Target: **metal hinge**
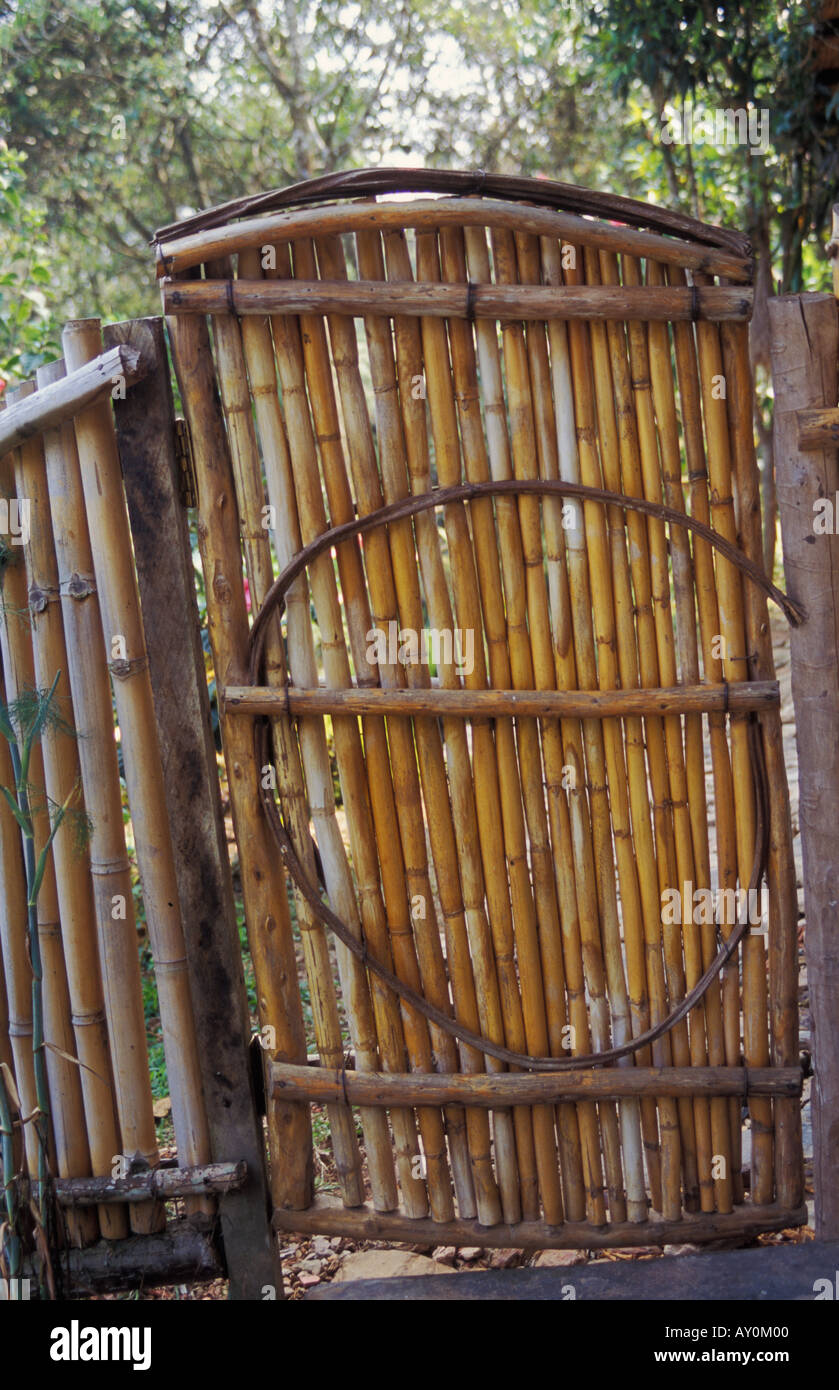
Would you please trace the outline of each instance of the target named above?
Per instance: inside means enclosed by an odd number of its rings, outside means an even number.
[[[187,421],[182,418],[176,418],[174,439],[176,460],[178,465],[181,501],[185,508],[197,507],[197,482],[190,430]]]

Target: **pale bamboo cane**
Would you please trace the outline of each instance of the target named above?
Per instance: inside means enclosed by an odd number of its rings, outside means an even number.
[[[43,435],[52,528],[67,645],[67,662],[76,724],[85,806],[90,817],[90,863],[99,948],[122,1149],[127,1156],[139,1152],[151,1168],[158,1162],[130,868],[126,849],[112,704],[75,439],[72,422]],[[143,1234],[164,1228],[166,1216],[162,1203],[132,1204],[129,1210],[132,1230]],[[64,374],[63,361],[39,370],[37,379],[56,380]]]
[[[696,336],[708,455],[709,485],[714,529],[735,542],[737,537],[732,490],[732,472],[726,401],[717,387],[724,377],[719,331],[706,332],[708,325],[697,325]],[[730,720],[730,735],[738,873],[741,886],[748,885],[755,842],[755,809],[747,721],[733,714]],[[723,672],[730,682],[748,679],[748,659],[741,576],[724,557],[717,557],[716,567],[721,637],[723,641]],[[752,1156],[752,1180],[759,1190],[772,1189],[772,1135],[757,1131]],[[723,999],[731,1001],[728,1006],[727,1049],[733,1059],[740,1049],[740,999],[737,979],[730,966]],[[751,966],[744,973],[744,984],[763,992],[756,952],[763,953],[762,941],[750,934],[744,944],[744,963],[748,951]],[[730,1106],[734,1159],[736,1165],[735,1192],[742,1199],[739,1147],[741,1132],[739,1112],[736,1101]],[[723,935],[730,934],[731,924],[723,923]],[[750,1041],[756,1029],[753,1012]]]
[[[60,935],[58,899],[53,857],[49,853],[37,903],[37,918],[43,973],[42,989],[51,1128],[55,1146],[54,1163],[60,1177],[88,1176],[91,1170],[78,1065],[74,1058],[74,1044],[67,980]],[[0,641],[7,699],[11,704],[36,686],[28,615],[28,599],[23,554],[3,571],[0,613]],[[39,792],[31,806],[36,856],[40,856],[51,829],[43,802],[44,772],[40,742],[34,741],[30,765],[30,784]],[[96,1212],[92,1209],[67,1214],[65,1220],[72,1244],[83,1246],[97,1240],[99,1228]],[[14,496],[13,456],[0,461],[0,491],[7,497]]]
[[[558,476],[558,438],[551,391],[551,377],[544,326],[527,325],[527,349],[531,384],[530,391],[540,473],[548,478]],[[629,1215],[631,1220],[646,1220],[647,1204],[640,1147],[639,1108],[632,1104],[619,1107],[623,1135]],[[630,972],[630,985],[644,1011],[643,939],[637,911],[632,912],[632,902],[624,901],[624,933],[628,947],[627,961]],[[615,1020],[615,1036],[626,1031],[628,1005],[619,940],[613,932],[606,938],[606,963],[610,994],[620,1000],[620,1013]],[[519,280],[534,281],[540,278],[538,243],[522,234],[516,236]],[[560,591],[552,596],[558,605],[553,649],[557,655],[570,644],[570,627],[566,635],[570,617],[570,603],[567,609],[566,581],[562,581],[560,569]],[[564,552],[561,518],[553,508],[545,508],[545,529],[553,554]],[[496,276],[515,277],[515,264],[511,261],[512,248],[503,245],[499,235],[496,250]],[[629,860],[620,865],[622,881],[626,880]]]
[[[255,603],[259,606],[274,579],[267,530],[263,523],[264,492],[252,418],[242,340],[237,322],[223,318],[214,323],[219,386],[228,429],[235,486],[248,575]],[[325,1066],[340,1067],[343,1061],[343,1045],[336,993],[325,934],[301,895],[294,895],[309,983],[316,1043]],[[276,760],[283,803],[292,825],[295,845],[311,878],[315,879],[315,861],[309,830],[305,787],[296,738],[289,719],[281,716],[273,721]],[[328,1113],[334,1158],[345,1205],[356,1206],[363,1201],[363,1180],[353,1117],[348,1106],[331,1106]],[[398,1205],[385,1119],[364,1114],[365,1128],[375,1206],[382,1211],[392,1210]],[[347,1012],[361,1066],[369,1068],[375,1055],[375,1037],[363,980],[344,955],[339,958],[347,997]],[[285,659],[280,632],[276,630],[268,646],[269,680],[285,684]],[[316,781],[313,799],[318,806],[323,800],[323,756],[316,743],[310,773]],[[332,842],[327,840],[325,863],[332,874],[336,860],[328,854]],[[345,896],[345,885],[339,881],[337,891]],[[299,627],[289,638],[300,639]],[[336,892],[334,879],[327,885]],[[326,762],[330,797],[332,791]]]
[[[760,719],[768,779],[772,790],[768,866],[769,900],[769,999],[773,1066],[781,1066],[798,1055],[798,1012],[797,903],[789,803],[780,716]],[[749,351],[748,330],[721,334],[728,394],[733,469],[742,547],[752,557],[761,557],[760,492],[753,423],[754,392]],[[802,1187],[801,1111],[799,1105],[779,1098],[773,1105],[775,1189],[778,1202],[800,1202]],[[755,585],[746,586],[746,624],[751,658],[756,672],[775,673],[767,607]],[[766,1178],[759,1190],[755,1173],[752,1190],[754,1201],[772,1191]],[[763,967],[755,950],[755,973],[759,984]],[[762,1053],[762,1031],[756,1053]]]
[[[32,973],[28,958],[26,935],[27,911],[27,891],[21,848],[20,828],[3,797],[0,809],[0,946],[3,962],[9,1039],[15,1077],[24,1115],[32,1115],[38,1107],[32,1046]],[[27,1171],[34,1177],[38,1172],[36,1132],[31,1122],[24,1126]],[[0,785],[13,789],[14,779],[10,750],[5,739],[0,739]],[[6,704],[5,684],[0,681],[0,700]]]
[[[621,1032],[640,1031],[648,1015],[643,922],[633,858],[627,806],[612,794],[612,816],[616,823],[615,839],[622,896],[623,932],[626,954],[626,980],[619,939],[607,937],[606,965],[611,997],[620,999]],[[531,382],[531,394],[540,473],[547,478],[558,476],[558,440],[552,393],[545,325],[527,325],[527,348]],[[646,1220],[647,1202],[641,1153],[641,1107],[632,1103],[620,1106],[629,1220]],[[626,581],[621,590],[622,562],[625,567],[625,528],[623,516],[610,514],[617,626],[619,647],[626,645],[625,631],[634,652],[634,634],[631,621],[631,603]],[[539,281],[541,273],[538,242],[522,233],[515,238],[519,280]],[[554,552],[562,550],[561,516],[553,506],[545,509],[546,535],[551,535]],[[627,1056],[621,1065],[634,1066],[633,1059]],[[615,1018],[615,1038],[618,1034],[618,1022]],[[652,1129],[647,1115],[647,1132]],[[620,834],[619,823],[627,833]],[[642,805],[646,816],[646,798]]]
[[[542,791],[542,751],[549,802],[555,793],[564,801],[562,788],[564,768],[559,722],[544,721],[541,752],[538,721],[516,719],[521,784],[516,765],[512,721],[496,720],[496,748],[501,772],[504,758],[511,771],[501,778],[502,796],[523,797],[527,819],[545,986],[550,1047],[553,1055],[560,1055],[569,1041],[565,970],[559,908],[562,888],[553,874],[558,838],[552,851]],[[522,547],[517,508],[513,499],[498,500],[498,539],[496,543],[492,508],[471,511],[485,616],[489,637],[490,676],[493,686],[527,688],[534,682],[534,662],[527,633]],[[490,479],[489,460],[481,420],[477,366],[471,329],[465,322],[452,320],[449,324],[453,377],[461,432],[466,479],[483,483]],[[571,1105],[557,1107],[557,1125],[566,1216],[570,1220],[583,1220],[585,1205],[582,1149],[577,1114]],[[441,235],[442,271],[448,282],[467,282],[464,232],[452,229]],[[539,677],[551,689],[555,683],[551,650],[540,664]],[[572,889],[566,911],[576,918],[576,895]],[[566,813],[564,852],[571,859]],[[505,605],[491,627],[494,604]],[[551,517],[556,518],[556,507],[550,507]]]
[[[348,815],[349,836],[361,902],[361,916],[352,915],[378,958],[388,961],[390,954],[386,913],[380,885],[379,858],[388,854],[380,844],[377,849],[367,772],[356,719],[339,717],[332,720],[337,764]],[[290,316],[273,316],[271,322],[289,440],[289,457],[295,487],[301,540],[305,545],[327,528],[314,433],[305,390],[305,373],[299,324]],[[311,567],[310,583],[322,639],[326,684],[343,689],[352,681],[332,560],[326,556]],[[375,979],[368,983],[354,960],[353,969],[358,978],[359,1016],[363,997],[369,1020],[363,1025],[371,1041],[369,1068],[375,1068],[375,1038],[387,1068],[397,1071],[405,1049],[405,1038],[397,999]],[[419,1153],[414,1113],[399,1109],[390,1112],[403,1200],[408,1216],[421,1217],[427,1212],[427,1193],[414,1161]],[[313,725],[312,734],[321,740],[322,760],[321,803],[329,806],[334,800],[327,787],[327,761],[322,723]],[[386,1127],[381,1140],[382,1163],[391,1161]],[[293,540],[286,536],[284,553],[291,554]],[[309,663],[303,674],[312,674],[311,652],[304,659]],[[352,902],[351,885],[347,880],[345,894]],[[391,823],[390,849],[399,843],[395,840]],[[368,1165],[372,1161],[368,1140]]]
[[[498,761],[490,723],[472,722],[472,756],[476,806],[495,842],[484,847],[484,862],[500,859],[502,842],[510,864],[514,924],[527,1051],[545,1056],[550,1046],[543,971],[539,945],[539,919],[528,869],[527,844],[519,783],[498,782],[507,775],[506,763]],[[444,521],[451,559],[456,619],[460,629],[475,632],[475,668],[464,676],[467,688],[485,689],[494,676],[487,673],[483,644],[483,627],[485,622],[496,667],[500,656],[509,676],[509,664],[503,649],[503,614],[491,612],[500,597],[500,582],[496,581],[495,593],[486,594],[487,581],[492,582],[490,563],[497,571],[497,549],[491,508],[472,509],[468,518],[462,503],[445,508]],[[442,487],[461,482],[461,459],[445,323],[426,317],[421,322],[423,354],[438,477]],[[563,1216],[554,1113],[550,1107],[533,1107],[532,1118],[539,1187],[546,1220],[555,1225]],[[424,279],[440,279],[436,234],[424,233],[417,237],[417,275]],[[539,889],[544,899],[543,922],[550,894],[554,920],[545,930],[552,934],[552,962],[556,963],[559,932],[552,873],[542,853]],[[528,772],[542,780],[540,759],[537,772],[531,767]],[[470,536],[470,520],[475,541]]]
[[[678,511],[685,511],[679,424],[677,416],[669,329],[662,325],[649,334],[650,374],[653,404],[658,425],[662,465],[663,501]],[[690,883],[701,890],[711,888],[702,716],[687,715],[684,720],[684,755],[687,799],[693,852]],[[694,681],[699,679],[699,663],[693,565],[687,536],[674,526],[670,535],[679,652],[682,681]],[[712,1104],[698,1097],[694,1103],[701,1210],[714,1210],[713,1156],[716,1151]],[[693,1011],[688,1020],[692,1066],[707,1064],[711,1014],[719,1013],[719,986],[717,981],[705,998],[702,1009]],[[686,986],[691,990],[704,969],[705,954],[701,930],[686,922],[683,910]],[[662,268],[655,262],[647,263],[647,282],[658,285],[664,283]],[[676,807],[681,797],[677,787],[673,789],[675,832],[687,841],[686,828],[679,828],[680,812]],[[683,865],[680,872],[683,909],[685,886]],[[684,851],[684,843],[679,838],[676,852]]]
[[[481,863],[494,953],[504,1035],[509,1039],[515,1036],[521,1049],[526,1045],[515,965],[510,902],[506,873],[497,857],[486,853],[489,836],[484,814],[488,803],[470,789],[468,755],[463,735],[444,720],[444,736],[460,801],[468,800],[464,815],[478,830],[472,834],[465,876],[477,895],[481,871],[473,857],[476,841],[484,852]],[[391,486],[392,496],[428,491],[431,486],[429,443],[424,392],[416,393],[413,386],[425,377],[420,324],[400,316],[395,320],[396,360],[407,469]],[[493,1117],[496,1163],[505,1215],[510,1205],[510,1174],[515,1168],[514,1154],[517,1149],[518,1192],[525,1207],[538,1209],[537,1175],[531,1116],[525,1108],[519,1106],[513,1114],[496,1110]],[[429,514],[417,527],[418,550],[429,610],[437,627],[454,622],[439,549],[439,536],[434,519]],[[388,280],[394,284],[410,283],[413,273],[405,236],[395,232],[385,237]],[[385,274],[379,247],[371,242],[365,252],[377,274]],[[461,681],[448,663],[439,673],[444,688],[456,688]],[[496,723],[496,736],[508,742],[513,758],[512,728]],[[490,652],[497,647],[498,632],[488,631]],[[511,795],[521,798],[514,772]],[[497,1070],[497,1063],[488,1060],[488,1070]],[[486,1027],[497,1028],[497,1021],[487,1020]],[[497,834],[497,820],[489,833]],[[393,370],[386,361],[385,370]]]
[[[250,376],[265,463],[269,497],[275,509],[275,545],[279,566],[283,568],[302,545],[293,478],[293,465],[285,439],[277,395],[276,370],[269,324],[254,321],[242,325],[242,340]],[[358,906],[334,809],[334,793],[323,722],[316,719],[303,719],[297,725],[310,802],[330,898],[339,913],[359,930]],[[299,597],[288,613],[289,674],[296,681],[318,680],[312,631],[308,612],[307,585],[298,586]],[[383,996],[379,999],[374,985],[374,1002],[383,1014],[379,1032],[384,1064],[394,1070],[402,1047],[393,1002]],[[403,1184],[406,1172],[406,1153],[413,1161],[415,1137],[412,1117],[404,1114],[396,1117],[397,1147]],[[425,1215],[425,1202],[418,1199],[416,1178],[404,1193],[408,1214]],[[378,1126],[372,1125],[373,1140],[387,1156],[385,1169],[393,1183],[386,1126],[382,1135],[381,1116]],[[286,402],[289,432],[300,426],[305,396],[293,408]],[[368,1047],[368,1064],[375,1065],[375,1033],[367,1022],[368,1033],[374,1045]],[[430,1141],[428,1153],[432,1166],[439,1163],[439,1146]],[[366,1134],[371,1131],[369,1111],[361,1115]],[[304,821],[298,836],[308,842],[308,824]],[[352,968],[345,959],[344,972],[352,977]],[[256,269],[246,261],[248,274]],[[294,367],[300,371],[299,352]],[[317,458],[310,459],[317,471]]]
[[[484,944],[486,931],[477,831],[465,732],[443,727],[456,789],[452,796],[468,819],[458,832],[464,844],[458,845],[455,816],[450,802],[437,720],[425,719],[414,722],[419,771],[427,815],[427,826],[446,934],[448,966],[456,1014],[472,1029],[495,1035],[500,1027],[495,1008],[498,985],[492,988],[482,943],[476,960],[470,956],[470,944],[477,932]],[[396,389],[392,347],[381,335],[368,336],[373,382],[377,395],[382,480],[378,475],[376,453],[361,380],[355,331],[348,321],[332,315],[328,322],[359,512],[367,512],[408,493],[407,468]],[[483,1226],[498,1223],[505,1209],[516,1209],[515,1161],[503,1123],[495,1132],[501,1196],[493,1173],[488,1118],[467,1109],[466,1120],[478,1218]],[[389,535],[390,555],[382,554],[403,626],[419,631],[424,627],[412,532],[402,526]],[[428,528],[418,530],[420,560],[430,615],[438,628],[452,627],[451,612],[444,611],[448,595],[441,569],[429,568]],[[345,280],[347,272],[340,244],[324,241],[317,246],[321,275]],[[484,1059],[468,1048],[460,1048],[461,1064],[468,1071],[484,1070]],[[429,679],[425,666],[410,666],[407,679],[422,686]],[[467,882],[461,883],[457,849],[462,848],[468,870]],[[457,678],[443,670],[440,676],[447,681]]]
[[[120,1147],[115,1114],[112,1071],[98,956],[89,859],[86,846],[80,846],[68,815],[53,839],[52,854],[55,867],[63,947],[93,1176],[109,1176]],[[18,498],[29,501],[31,530],[24,551],[29,593],[35,680],[40,689],[50,689],[57,677],[54,699],[65,728],[47,722],[41,737],[46,795],[54,809],[69,804],[71,812],[82,810],[80,774],[59,594],[58,573],[52,539],[43,439],[39,436],[24,442],[17,453],[15,472]],[[126,1207],[102,1203],[97,1210],[101,1234],[111,1240],[129,1234]]]
[[[550,322],[548,326],[556,423],[556,452],[552,452],[548,438],[543,443],[542,469],[546,476],[578,474],[578,464],[562,464],[563,459],[576,460],[577,449],[567,333],[563,324]],[[652,851],[640,839],[649,824],[645,813],[636,830],[639,865],[639,883],[644,911],[644,926],[649,935],[650,969],[654,970],[657,950],[657,884],[653,859],[652,887],[649,872]],[[652,1207],[662,1210],[661,1162],[656,1103],[649,1098],[641,1098],[641,1119]],[[560,617],[554,640],[557,668],[562,686],[575,679],[567,576],[559,569],[562,591],[556,601],[559,615],[569,614],[568,618]],[[548,285],[558,286],[563,283],[560,248],[557,243],[542,238],[541,249],[542,277]],[[581,509],[575,505],[569,511],[568,549],[581,549],[584,545]],[[631,796],[643,767],[643,742],[639,761],[635,742],[627,732],[627,755]],[[657,994],[654,978],[649,983],[653,1011],[661,1018],[666,1012],[666,1000],[662,978]],[[644,1048],[636,1056],[636,1063],[643,1065],[650,1051]],[[580,737],[577,727],[575,757],[581,759]],[[673,1125],[665,1115],[665,1133],[672,1137]],[[645,1008],[636,1006],[638,1021],[645,1016]],[[639,1005],[644,1006],[643,993],[637,989]],[[571,746],[566,736],[566,758]],[[646,796],[646,774],[641,777]],[[678,1170],[670,1156],[669,1167]],[[665,1041],[664,1048],[669,1058],[669,1048]],[[634,516],[627,513],[627,525]]]
[[[195,1034],[174,863],[166,809],[161,762],[136,579],[132,563],[131,540],[110,403],[106,401],[88,408],[74,421],[94,567],[123,750],[126,783],[155,970],[179,1163],[180,1167],[207,1162],[211,1156]],[[102,351],[99,320],[75,320],[64,326],[63,342],[66,365],[72,371]],[[191,1209],[212,1210],[215,1204],[208,1198],[187,1199]]]
[[[619,926],[608,804],[602,804],[601,851],[597,857],[600,870],[597,882],[600,905],[600,923],[609,1002],[615,1036],[628,1038],[630,1026],[628,1003],[620,953]],[[523,324],[511,322],[503,324],[502,333],[511,434],[514,475],[522,477],[535,476],[539,468]],[[538,498],[519,498],[519,510],[528,588],[528,616],[533,627],[533,615],[538,613],[542,633],[547,626],[547,642],[551,642],[541,558],[541,523]],[[611,1220],[625,1220],[624,1178],[619,1136],[610,1107],[601,1107],[601,1124]],[[496,280],[510,280],[515,274],[515,242],[510,234],[496,229],[491,233]],[[627,1145],[626,1157],[635,1182],[641,1158],[640,1114],[636,1107],[635,1113],[627,1112],[624,1140]],[[602,786],[605,803],[606,769],[595,770],[598,749],[593,745],[586,750],[591,783]],[[608,731],[616,721],[605,721],[594,742],[606,747],[607,767],[610,747],[616,742]],[[586,541],[590,570],[595,568],[587,517]],[[608,563],[598,573],[602,583],[609,574]],[[618,746],[620,741],[620,725],[617,721]],[[596,577],[592,582],[596,601]]]
[[[248,623],[244,592],[236,499],[229,448],[217,400],[211,349],[206,321],[196,317],[167,320],[174,362],[196,460],[198,538],[206,586],[208,618],[214,668],[219,686],[248,679]],[[241,879],[249,946],[254,967],[260,1028],[274,1029],[271,1054],[280,1060],[306,1062],[306,1041],[285,877],[254,789],[253,731],[246,722],[229,717],[221,706],[223,747],[237,844],[241,847]],[[278,1209],[302,1210],[310,1205],[313,1195],[313,1157],[310,1107],[304,1103],[275,1101],[266,1108],[273,1205]]]
[[[431,479],[424,391],[414,389],[424,378],[420,325],[399,315],[394,320],[395,351],[407,475],[385,478],[385,491],[394,497],[431,490]],[[512,1211],[521,1211],[521,1201],[536,1204],[536,1175],[531,1123],[528,1111],[519,1108],[514,1114],[497,1109],[493,1114],[493,1136],[497,1172],[505,1222]],[[515,1036],[524,1041],[514,964],[509,901],[505,875],[484,865],[488,917],[493,938],[505,1037]],[[433,516],[429,514],[415,519],[421,575],[426,585],[426,598],[434,623],[444,629],[454,623],[440,559],[438,534]],[[413,278],[410,257],[403,233],[393,232],[384,237],[389,283],[407,283]],[[467,770],[462,738],[444,721],[444,737],[458,769],[455,775],[468,797],[469,781],[459,770]],[[438,755],[437,731],[424,723],[418,737]],[[439,674],[445,688],[455,688],[460,682],[448,663]],[[379,248],[371,244],[368,253],[379,274],[385,273]],[[470,864],[470,876],[474,881],[477,870]],[[478,813],[470,808],[466,813],[470,818]],[[489,1070],[497,1070],[495,1062],[488,1062]],[[449,852],[454,860],[454,845],[449,845]],[[518,1165],[516,1161],[516,1138],[518,1142]]]
[[[618,796],[612,792],[612,815],[616,822],[615,840],[622,897],[623,929],[630,994],[628,998],[619,938],[608,930],[605,937],[607,975],[614,1012],[616,999],[615,1033],[626,1037],[631,1029],[640,1027],[640,1019],[646,1012],[646,985],[644,967],[644,943],[625,792]],[[529,325],[527,331],[528,355],[540,471],[545,476],[557,476],[558,467],[556,423],[551,396],[551,381],[544,326]],[[621,1105],[620,1110],[630,1220],[645,1220],[647,1204],[641,1158],[640,1111],[638,1107]],[[516,242],[520,279],[538,280],[540,276],[538,243],[523,234],[517,234]],[[615,600],[618,604],[621,595],[617,563],[625,545],[623,518],[612,518],[612,545],[616,548]],[[546,523],[556,534],[555,549],[560,538],[555,518],[547,514]],[[621,613],[618,608],[618,636],[622,634]],[[611,914],[607,912],[603,922],[609,924]],[[623,1064],[633,1066],[632,1059],[626,1058]],[[624,600],[624,617],[629,606]],[[635,640],[629,627],[630,643]],[[648,1114],[647,1131],[651,1128]]]
[[[647,726],[652,741],[655,737],[657,756],[651,756],[650,765],[655,802],[662,808],[666,824],[659,840],[659,874],[661,891],[677,885],[682,903],[693,881],[693,861],[680,721],[669,717],[662,724]],[[627,405],[634,413],[640,471],[632,485],[641,485],[647,495],[661,500],[658,446],[650,383],[649,353],[643,331],[637,323],[629,322],[627,331],[632,389]],[[650,582],[659,680],[666,684],[665,673],[676,671],[673,626],[671,614],[667,540],[664,525],[650,518],[647,527]],[[684,929],[665,919],[662,934],[668,990],[672,1005],[685,995],[685,971],[683,950],[699,952],[698,936],[691,922]],[[692,1209],[700,1202],[694,1113],[690,1102],[681,1101],[679,1109],[686,1208]],[[687,1065],[691,1047],[686,1022],[671,1031],[671,1046],[674,1064]],[[637,266],[623,263],[624,280],[637,275]]]
[[[592,1035],[598,1048],[609,1046],[608,1008],[599,927],[599,912],[587,806],[584,792],[585,768],[577,721],[563,720],[564,755],[572,787],[570,818],[576,880],[572,896],[570,876],[560,875],[561,924],[573,1052],[589,1052]],[[485,408],[489,464],[493,480],[513,477],[497,328],[479,321],[476,327],[482,394]],[[505,595],[511,655],[516,641],[521,642],[521,655],[516,651],[516,662],[526,663],[531,658],[527,636],[526,588],[518,507],[514,500],[496,508],[507,580]],[[578,1111],[589,1220],[601,1226],[606,1220],[597,1108],[580,1104]],[[465,237],[470,279],[479,283],[489,282],[491,273],[485,232],[466,228]],[[574,654],[565,651],[555,664],[559,686],[576,687]],[[606,1146],[618,1144],[614,1107],[601,1107],[601,1120],[607,1132]],[[559,596],[559,606],[567,612],[567,593],[564,587]],[[552,567],[553,577],[563,584],[563,568]],[[586,1002],[586,988],[591,998],[591,1030]],[[549,798],[556,809],[556,797]]]
[[[639,885],[647,943],[647,972],[653,1016],[659,1019],[669,1010],[662,966],[661,889],[669,884],[675,867],[664,733],[660,719],[626,720],[626,753],[633,830],[636,842]],[[615,588],[619,669],[622,686],[639,685],[639,671],[643,684],[655,686],[659,681],[646,529],[642,518],[629,512],[619,517],[617,509],[608,509],[615,550]],[[608,330],[592,323],[591,336],[603,474],[609,489],[631,494],[640,489],[639,450],[626,356],[626,335],[622,325],[609,325]],[[680,1167],[684,1150],[678,1131],[678,1108],[665,1098],[660,1105],[662,1160],[662,1190],[665,1214],[677,1220],[682,1206]],[[600,283],[600,265],[587,248],[584,255],[587,280]],[[650,774],[655,847],[651,837],[648,783],[643,754],[646,745]],[[655,1053],[672,1061],[674,1044],[669,1036],[661,1039]],[[634,594],[630,590],[624,537],[628,537]],[[691,1205],[690,1181],[686,1181],[685,1206]]]
[[[709,525],[710,515],[706,453],[696,342],[692,326],[674,323],[674,349],[685,444],[691,515]],[[724,714],[708,715],[708,724],[714,789],[715,839],[718,885],[724,890],[734,887],[738,878],[731,763]],[[693,546],[696,592],[703,671],[706,680],[721,679],[723,670],[720,649],[720,623],[715,570],[711,548],[698,537]],[[739,1172],[741,1143],[739,1114],[725,1100],[717,1099],[710,1104],[715,1166],[714,1188],[717,1211],[730,1212],[735,1194],[739,1200],[742,1191],[736,1177]],[[730,1055],[727,1042],[726,1021],[732,1010],[727,1002],[732,987],[724,980],[713,984],[705,997],[709,1060],[712,1064],[726,1061]],[[703,966],[711,960],[716,949],[714,924],[705,924],[702,929]]]
[[[405,790],[413,805],[398,806],[392,795],[391,771],[382,741],[383,728],[365,725],[365,744],[369,766],[371,799],[377,830],[383,872],[393,877],[396,857],[387,850],[382,854],[389,827],[399,822],[411,845],[411,857],[419,856],[419,865],[425,863],[425,832],[422,823],[414,750],[408,729],[391,719],[388,729],[394,781],[405,778]],[[385,614],[397,612],[390,556],[385,538],[379,535],[367,551],[368,584],[376,623],[387,622]],[[351,397],[358,413],[345,410],[345,426],[351,451],[356,439],[364,449],[364,427],[370,429],[363,394]],[[462,1200],[474,1209],[475,1200],[471,1179],[467,1183],[461,1155],[459,1174]],[[391,881],[391,898],[399,914],[405,914],[402,902],[406,887]],[[388,684],[398,680],[398,674],[386,665],[378,669],[380,678]],[[349,484],[341,458],[343,507],[349,502]],[[489,1146],[487,1130],[484,1143],[472,1148],[480,1165]],[[364,653],[359,672],[369,669],[371,680],[377,676]],[[482,1197],[478,1214],[488,1215]],[[333,477],[330,487],[334,494],[337,479]],[[345,379],[349,363],[345,362],[342,369]],[[489,1215],[498,1220],[495,1206]],[[336,357],[340,384],[342,371]],[[435,932],[436,926],[432,917],[431,929]]]
[[[420,790],[410,721],[389,718],[386,728],[379,720],[362,720],[362,731],[370,775],[371,804],[379,843],[398,818],[402,843],[380,862],[395,968],[400,977],[448,1008],[448,994],[439,932],[429,878]],[[300,322],[308,387],[332,526],[349,520],[354,516],[324,320],[320,315],[305,315]],[[339,548],[337,561],[357,683],[375,684],[376,669],[366,657],[372,621],[360,551],[356,544]],[[453,1205],[445,1153],[446,1137],[440,1112],[421,1110],[418,1114],[433,1219],[442,1220]],[[458,1061],[453,1038],[428,1025],[413,1010],[403,1007],[406,1040],[414,1070],[431,1071],[436,1057],[440,1070],[457,1071]],[[458,1210],[475,1208],[463,1109],[448,1106],[445,1114]],[[380,601],[383,596],[395,613],[395,595],[387,591],[387,566],[376,563],[381,533],[369,537],[371,593],[381,623],[383,610]],[[295,273],[313,281],[318,278],[313,244],[303,240],[295,245]],[[384,683],[398,685],[399,669],[379,662],[378,673]],[[240,259],[240,274],[247,267],[246,253]]]

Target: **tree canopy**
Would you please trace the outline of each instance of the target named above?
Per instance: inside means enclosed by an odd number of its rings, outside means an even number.
[[[483,168],[555,177],[668,203],[704,218],[742,226],[775,265],[777,285],[785,290],[824,285],[828,276],[821,253],[836,175],[838,75],[815,58],[826,32],[816,0],[801,0],[781,10],[767,0],[742,5],[669,0],[391,0],[134,0],[0,0],[0,224],[4,233],[0,375],[23,376],[55,345],[56,327],[67,316],[95,313],[111,319],[158,311],[148,242],[155,228],[201,207],[331,170],[388,162]],[[768,110],[767,148],[662,140],[667,124],[701,108]]]

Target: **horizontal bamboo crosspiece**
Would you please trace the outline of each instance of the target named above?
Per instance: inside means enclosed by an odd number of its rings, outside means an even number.
[[[102,353],[70,373],[52,381],[36,392],[21,399],[0,414],[0,457],[27,438],[71,420],[84,409],[110,393],[116,384],[129,386],[144,377],[146,369],[139,352],[129,347],[120,346]]]
[[[701,1095],[764,1096],[800,1096],[803,1083],[802,1069],[699,1067],[671,1068],[614,1068],[543,1075],[536,1074],[456,1075],[438,1076],[375,1074],[275,1063],[271,1066],[274,1095],[320,1103],[339,1096],[354,1104],[382,1105],[462,1103],[500,1109],[510,1104],[556,1103],[571,1099],[612,1099],[635,1095],[668,1096]]]
[[[523,320],[582,318],[604,320],[676,321],[750,319],[753,306],[753,291],[749,288],[703,287],[694,291],[682,287],[657,289],[574,286],[553,287],[470,285],[360,281],[312,282],[250,281],[240,280],[163,283],[163,305],[167,314],[197,313],[255,315],[270,313],[321,313],[432,316],[450,318],[498,319],[508,316]]]
[[[344,690],[233,686],[224,688],[223,697],[227,710],[244,714],[290,713],[294,715],[317,714],[439,715],[465,718],[497,716],[591,718],[718,712],[741,713],[780,705],[779,685],[774,680],[714,686],[688,686],[654,690],[576,691],[499,690],[479,691],[441,688],[419,689],[384,689],[377,687],[356,687]]]

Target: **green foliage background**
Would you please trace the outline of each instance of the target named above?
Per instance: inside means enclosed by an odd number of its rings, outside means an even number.
[[[838,73],[816,71],[813,60],[819,30],[819,0],[800,0],[781,9],[767,0],[718,4],[678,0],[417,0],[138,0],[0,0],[0,377],[22,378],[54,351],[63,318],[95,314],[111,320],[159,311],[149,241],[156,227],[204,206],[330,170],[386,162],[468,166],[554,177],[669,203],[704,218],[744,226],[773,265],[778,289],[823,288],[829,279],[821,250],[836,182]],[[770,111],[771,147],[765,158],[740,147],[666,146],[658,138],[666,113],[678,112],[687,97],[713,108],[755,104]]]

